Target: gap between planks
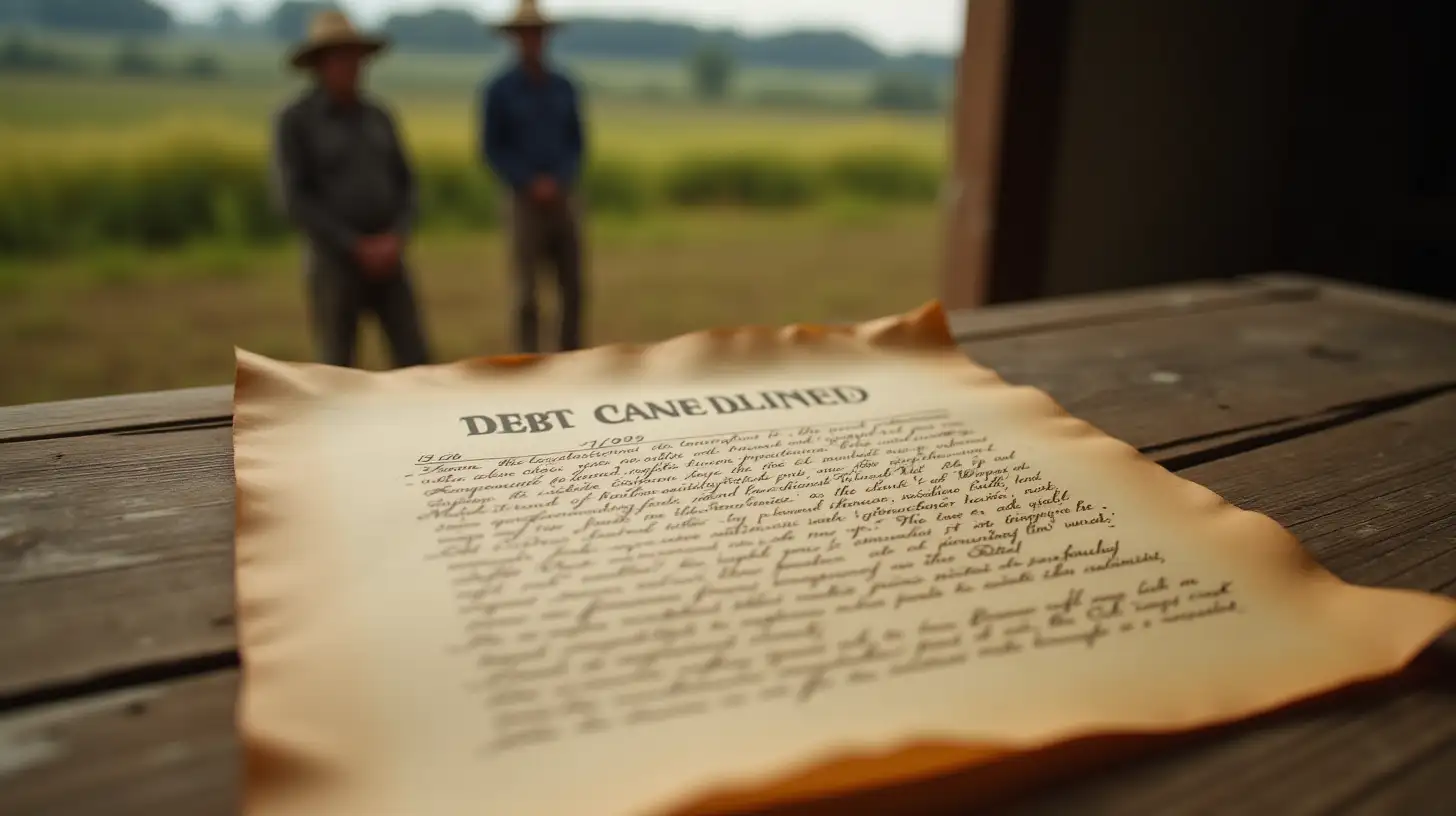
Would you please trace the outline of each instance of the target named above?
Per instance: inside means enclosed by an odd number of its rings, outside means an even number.
[[[1217,281],[1202,281],[998,305],[976,309],[959,310],[950,314],[948,320],[953,335],[959,343],[1019,336],[1042,332],[1136,321],[1150,318],[1221,311],[1268,303],[1304,301],[1320,298],[1322,284],[1318,279],[1284,275],[1273,275],[1266,277],[1237,278]]]

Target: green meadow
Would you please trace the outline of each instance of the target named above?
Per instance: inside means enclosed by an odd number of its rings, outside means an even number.
[[[0,339],[0,404],[228,381],[234,344],[290,359],[309,357],[296,245],[266,186],[268,131],[272,112],[301,87],[274,46],[168,42],[147,47],[164,64],[210,48],[224,69],[218,78],[107,75],[104,66],[113,44],[73,39],[68,45],[98,67],[70,75],[0,74]],[[585,190],[590,212],[593,342],[646,341],[706,325],[862,318],[917,304],[931,296],[940,229],[935,205],[945,162],[944,119],[871,113],[854,104],[870,79],[853,75],[745,70],[732,99],[710,106],[689,99],[684,71],[675,66],[604,63],[569,66],[586,88],[591,159]],[[487,60],[397,52],[373,68],[370,87],[395,111],[419,171],[426,226],[411,253],[439,354],[445,358],[506,352],[507,277],[496,222],[498,191],[475,155],[476,86],[492,67]],[[830,101],[819,106],[771,106],[753,101],[759,88]],[[366,361],[380,364],[377,347],[366,345]]]

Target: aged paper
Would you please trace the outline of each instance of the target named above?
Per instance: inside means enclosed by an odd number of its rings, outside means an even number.
[[[751,808],[851,792],[1091,735],[1170,732],[1230,720],[1397,669],[1456,619],[1452,599],[1348,586],[1314,564],[1280,526],[1173,475],[1061,410],[1041,391],[1009,386],[956,351],[937,307],[844,330],[802,327],[703,332],[645,348],[611,347],[551,357],[487,360],[380,374],[277,362],[239,351],[236,389],[237,585],[244,682],[238,719],[247,754],[246,814],[647,814]]]

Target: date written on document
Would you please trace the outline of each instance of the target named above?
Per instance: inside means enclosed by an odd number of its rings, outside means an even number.
[[[628,436],[613,437],[588,441],[581,444],[579,448],[595,449],[599,448],[638,444],[645,442],[645,437],[640,435]]]
[[[443,463],[457,461],[461,459],[462,455],[458,453],[448,453],[439,455],[429,454],[420,455],[417,459],[417,464]]]

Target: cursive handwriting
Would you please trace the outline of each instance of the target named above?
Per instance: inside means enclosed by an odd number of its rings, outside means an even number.
[[[470,666],[471,687],[485,698],[497,751],[771,701],[810,702],[840,690],[1046,650],[1072,654],[1168,625],[1195,625],[1241,611],[1235,586],[1227,582],[1170,573],[1159,549],[1131,543],[1118,528],[1116,510],[1076,495],[1042,468],[942,411],[897,417],[654,441],[642,436],[609,437],[570,450],[481,460],[440,453],[418,456],[413,482],[433,544],[419,557],[440,567],[457,603],[462,629],[454,652]]]

